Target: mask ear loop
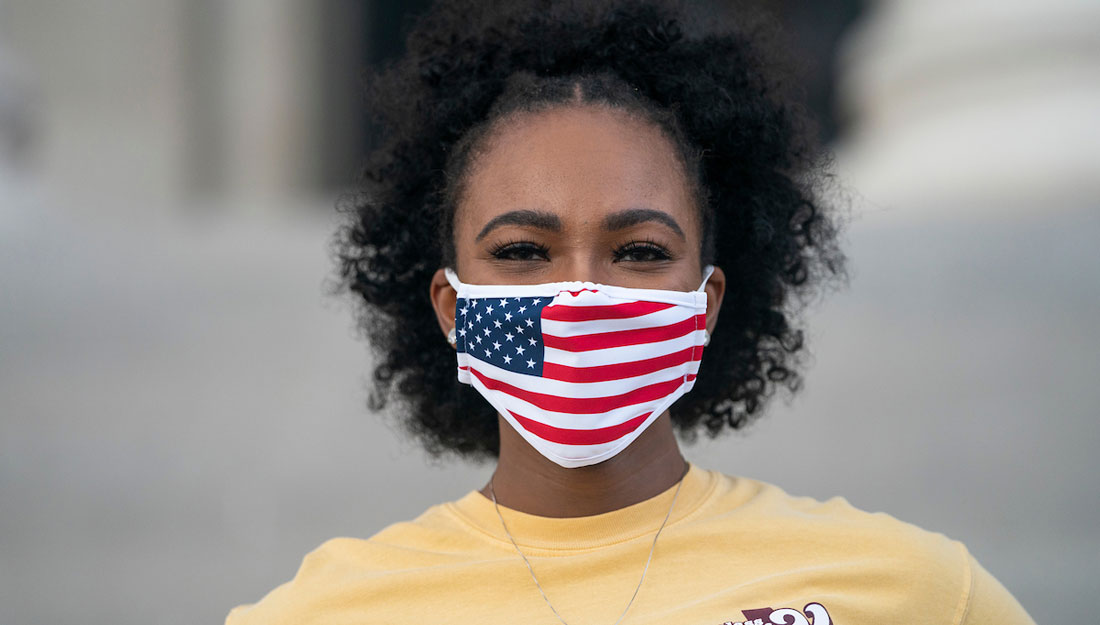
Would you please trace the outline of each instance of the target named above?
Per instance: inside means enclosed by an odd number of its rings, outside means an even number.
[[[713,273],[715,268],[714,265],[709,264],[704,267],[703,274],[704,274],[703,279],[700,285],[695,291],[703,291],[707,282]],[[704,332],[704,340],[703,345],[704,347],[710,343],[710,335],[707,331],[704,324],[703,330]],[[685,382],[686,380],[686,373],[685,375]],[[696,354],[692,355],[696,357]],[[701,354],[697,355],[701,357]]]
[[[456,273],[451,267],[445,267],[444,270],[445,276],[449,283],[457,292],[463,284],[458,278]]]
[[[702,281],[700,285],[695,291],[702,291],[709,280],[715,269],[714,265],[706,265],[703,270],[703,277]]]
[[[456,292],[456,294],[462,291],[460,288],[462,285],[453,269],[447,266],[444,270],[445,276],[449,283]],[[455,330],[453,327],[448,336],[448,341],[452,346],[456,346],[457,342],[457,338],[455,335]],[[456,318],[456,327],[457,325],[457,316]]]

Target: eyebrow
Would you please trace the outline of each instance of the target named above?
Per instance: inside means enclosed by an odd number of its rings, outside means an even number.
[[[603,220],[603,229],[607,231],[621,230],[641,223],[653,221],[665,225],[682,239],[686,238],[679,224],[668,214],[659,210],[640,208],[631,208],[609,215]]]
[[[504,213],[493,218],[485,225],[475,238],[478,242],[494,229],[506,225],[516,225],[549,230],[560,232],[563,228],[560,218],[553,213],[531,210],[517,210]]]
[[[491,219],[475,237],[475,241],[480,241],[494,229],[507,225],[523,226],[560,232],[564,229],[560,218],[555,214],[543,211],[527,210],[514,210],[499,215]],[[658,222],[669,228],[682,239],[686,238],[682,229],[674,218],[664,212],[652,209],[640,208],[630,208],[607,216],[604,220],[602,226],[605,231],[621,230],[644,222]]]

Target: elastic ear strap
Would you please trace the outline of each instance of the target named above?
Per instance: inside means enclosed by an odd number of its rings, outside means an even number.
[[[458,279],[457,275],[452,268],[448,267],[444,269],[445,275],[447,279],[450,284],[457,292],[462,285],[461,281]]]
[[[708,265],[704,267],[703,275],[704,274],[702,282],[696,291],[702,291],[712,274],[715,268],[713,265]]]

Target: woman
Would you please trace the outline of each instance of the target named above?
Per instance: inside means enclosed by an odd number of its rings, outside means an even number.
[[[1017,601],[957,543],[880,514],[863,513],[837,497],[824,503],[790,496],[774,486],[705,470],[684,461],[675,436],[740,428],[757,414],[777,386],[797,391],[801,333],[794,325],[794,306],[843,274],[844,259],[836,244],[838,218],[816,192],[823,177],[804,117],[764,55],[762,34],[726,27],[689,35],[680,11],[654,2],[594,5],[445,2],[420,19],[410,36],[407,55],[371,78],[371,103],[385,134],[365,171],[365,190],[347,206],[353,218],[337,239],[341,278],[362,304],[362,323],[377,353],[374,407],[394,406],[431,452],[497,458],[496,470],[484,487],[365,539],[332,539],[306,557],[296,577],[255,604],[233,609],[226,623],[766,623],[783,624],[922,623],[1032,623]]]

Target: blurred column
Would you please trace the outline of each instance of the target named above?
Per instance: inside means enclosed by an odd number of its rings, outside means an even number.
[[[318,69],[318,10],[313,4],[288,0],[238,0],[230,3],[215,3],[224,22],[220,27],[223,65],[219,67],[224,115],[220,130],[222,179],[226,200],[238,209],[263,211],[313,190],[309,188],[316,179],[321,147],[317,139],[318,117],[323,114],[318,105],[322,86]]]
[[[33,164],[34,154],[36,95],[35,84],[18,58],[5,48],[4,41],[0,38],[0,236],[15,228],[17,222],[26,219],[36,181]]]
[[[318,197],[353,182],[362,149],[363,136],[359,73],[362,69],[368,19],[367,5],[353,0],[314,0],[308,3],[292,0],[189,0],[184,4],[188,64],[189,168],[193,198],[201,205],[213,202],[216,210],[267,211],[277,207],[300,208],[303,201],[315,206]]]
[[[841,59],[841,107],[851,119],[850,134],[837,146],[838,166],[847,183],[870,203],[869,209],[914,208],[914,214],[979,211],[1034,211],[1095,205],[1100,197],[1100,3],[1093,0],[879,0],[845,43]]]

